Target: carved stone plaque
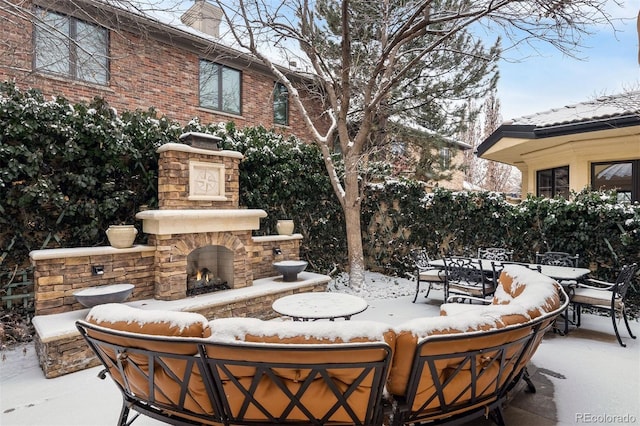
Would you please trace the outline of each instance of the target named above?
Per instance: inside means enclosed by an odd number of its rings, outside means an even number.
[[[189,199],[194,200],[226,200],[225,193],[225,171],[224,164],[219,164],[193,161],[189,161]]]

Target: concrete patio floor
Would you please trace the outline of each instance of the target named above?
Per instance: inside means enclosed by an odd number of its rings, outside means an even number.
[[[631,339],[623,329],[622,335],[627,347],[623,348],[616,341],[610,318],[593,315],[583,315],[583,326],[579,329],[572,327],[566,336],[547,332],[527,369],[536,387],[536,393],[523,393],[524,386],[520,386],[504,410],[506,424],[512,426],[539,426],[589,424],[640,424],[640,339]],[[108,380],[100,380],[96,376],[101,367],[86,370],[51,379],[45,379],[38,365],[32,344],[1,352],[0,373],[0,425],[34,425],[59,426],[114,425],[120,410],[121,399],[115,386]],[[366,294],[360,293],[370,306],[352,319],[380,321],[395,325],[412,318],[438,315],[442,295],[435,291],[428,300],[421,296],[416,303],[411,303],[416,283],[406,280],[376,276]],[[139,426],[164,424],[142,415],[133,424]],[[484,426],[493,424],[486,419],[476,419],[465,424]],[[595,416],[609,416],[605,420],[622,418],[629,420],[624,422],[609,421],[599,422]],[[635,334],[640,334],[640,322],[634,321],[630,325]],[[376,289],[378,285],[385,289],[381,292]]]

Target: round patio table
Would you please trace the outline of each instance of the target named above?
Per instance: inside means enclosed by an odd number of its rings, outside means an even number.
[[[349,320],[351,316],[362,312],[367,309],[368,305],[366,301],[359,297],[342,293],[322,292],[308,292],[285,296],[274,301],[272,305],[272,309],[279,314],[290,317],[294,320],[306,321],[311,320],[328,319],[332,321],[338,318],[343,318]]]

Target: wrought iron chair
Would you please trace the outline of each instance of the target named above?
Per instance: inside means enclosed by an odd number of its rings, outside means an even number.
[[[571,303],[574,307],[574,313],[577,317],[576,325],[579,327],[581,323],[581,312],[583,307],[587,307],[602,311],[606,311],[610,314],[617,339],[621,346],[626,347],[621,338],[616,321],[618,316],[623,319],[628,332],[631,338],[636,339],[630,328],[625,307],[625,301],[628,289],[632,284],[632,282],[638,269],[638,264],[632,264],[623,266],[614,283],[591,279],[586,280],[596,285],[590,285],[582,283],[578,283],[577,288],[574,289]]]
[[[451,294],[466,296],[477,297],[483,299],[493,295],[497,286],[496,265],[492,261],[492,271],[486,271],[483,270],[479,259],[463,257],[444,257],[445,271],[445,300],[449,300]]]
[[[513,254],[513,250],[509,250],[505,248],[492,247],[488,248],[478,248],[478,258],[482,259],[498,261],[512,261]]]
[[[411,251],[412,253],[415,267],[416,289],[413,301],[415,303],[419,294],[421,283],[429,284],[425,295],[427,299],[432,288],[437,287],[441,288],[444,286],[445,276],[445,272],[441,269],[431,266],[430,259],[425,249]]]
[[[536,252],[536,263],[540,264],[549,265],[572,267],[578,267],[579,255],[572,255],[569,253],[564,252],[560,252],[548,251],[549,252],[542,253]]]

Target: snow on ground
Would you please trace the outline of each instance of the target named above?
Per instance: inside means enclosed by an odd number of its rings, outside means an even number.
[[[622,348],[617,344],[610,318],[584,314],[581,329],[572,329],[567,337],[548,333],[533,358],[533,364],[548,377],[554,388],[554,401],[557,411],[558,425],[589,424],[640,424],[640,342],[629,338],[622,323],[622,336],[628,347]],[[52,379],[46,379],[39,367],[33,344],[26,344],[0,353],[0,424],[4,426],[15,425],[116,425],[122,403],[119,392],[110,379],[100,380],[97,376],[101,366]],[[369,304],[368,309],[353,318],[388,322],[393,325],[418,317],[438,315],[443,292],[434,289],[427,300],[421,294],[416,303],[411,303],[415,289],[415,283],[406,279],[388,277],[375,273],[368,273],[365,287],[360,290],[349,289],[344,279],[333,280],[329,291],[338,291],[357,295],[366,299]],[[163,424],[141,415],[133,424],[139,426]],[[640,323],[634,321],[631,325],[635,335],[640,335]]]

